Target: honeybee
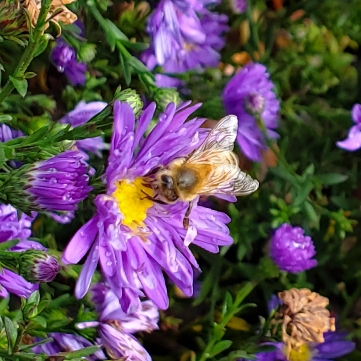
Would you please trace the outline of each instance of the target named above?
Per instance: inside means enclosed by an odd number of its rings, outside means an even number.
[[[235,139],[237,134],[238,120],[235,115],[229,115],[220,120],[217,124],[210,132],[202,144],[187,157],[176,158],[166,166],[159,167],[152,171],[147,178],[147,180],[154,193],[152,200],[166,204],[173,204],[179,201],[190,203],[183,219],[183,225],[186,230],[189,226],[189,216],[192,209],[194,199],[201,195],[236,196],[247,195],[257,190],[259,186],[259,182],[253,179],[239,168],[237,155],[233,152]]]

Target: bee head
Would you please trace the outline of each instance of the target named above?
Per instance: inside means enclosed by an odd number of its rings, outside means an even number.
[[[155,180],[152,184],[153,191],[154,190],[157,194],[157,198],[165,202],[166,203],[172,203],[176,202],[179,197],[178,196],[175,189],[174,180],[172,176],[170,174],[158,172],[160,173],[156,174]]]

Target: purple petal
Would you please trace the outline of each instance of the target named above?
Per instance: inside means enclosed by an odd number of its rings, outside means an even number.
[[[73,237],[64,251],[62,258],[62,262],[66,264],[77,264],[85,255],[88,251],[92,244],[97,234],[98,230],[97,223],[100,217],[96,216],[89,220],[86,224],[81,227]]]

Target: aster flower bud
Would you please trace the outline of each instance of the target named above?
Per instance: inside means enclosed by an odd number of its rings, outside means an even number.
[[[89,176],[89,167],[84,158],[84,153],[77,151],[67,151],[45,160],[37,162],[31,165],[25,165],[17,170],[12,172],[9,179],[2,185],[2,189],[5,196],[4,202],[8,202],[20,210],[25,212],[36,211],[61,212],[63,214],[75,211],[79,203],[86,198],[92,187],[88,186]]]
[[[316,253],[311,237],[304,235],[304,230],[299,227],[293,227],[288,224],[282,224],[275,232],[272,238],[270,248],[270,255],[272,259],[278,266],[282,270],[292,273],[298,273],[314,267],[317,265],[317,260],[311,259]]]
[[[321,343],[325,342],[324,333],[328,331],[335,331],[335,319],[330,317],[330,313],[326,308],[329,303],[328,298],[322,296],[305,288],[301,289],[294,288],[287,291],[279,292],[278,296],[282,304],[275,317],[272,323],[276,325],[282,324],[282,340],[285,346],[285,353],[287,357],[292,349],[299,350],[302,345],[312,342]]]
[[[179,94],[177,90],[173,88],[156,88],[155,92],[154,93],[154,101],[156,102],[157,106],[157,110],[163,112],[166,108],[169,103],[174,103],[178,106],[180,104],[181,100]]]
[[[49,282],[53,280],[60,270],[60,266],[56,258],[48,254],[43,251],[33,250],[29,250],[22,253],[19,258],[19,271],[20,275],[30,282],[34,283],[39,282]]]
[[[121,91],[117,97],[119,101],[128,103],[131,107],[134,113],[136,118],[141,114],[143,107],[143,103],[139,95],[135,90],[131,89],[126,89],[122,91]]]

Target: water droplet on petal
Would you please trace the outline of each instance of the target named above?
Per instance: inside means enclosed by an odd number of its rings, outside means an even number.
[[[113,263],[114,262],[109,261],[105,264],[109,267],[111,267]]]

